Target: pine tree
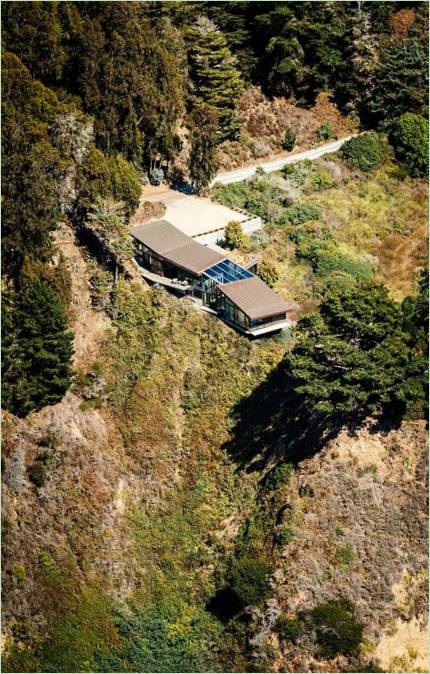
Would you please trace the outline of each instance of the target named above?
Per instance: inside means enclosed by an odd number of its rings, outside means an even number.
[[[352,25],[351,57],[352,69],[352,87],[353,93],[349,102],[348,108],[356,113],[362,119],[366,114],[371,104],[375,82],[375,73],[377,66],[378,55],[376,41],[375,37],[372,32],[370,17],[362,1],[358,0],[356,6],[353,10],[351,19]]]
[[[233,56],[227,46],[225,38],[214,23],[205,17],[200,17],[189,31],[188,37],[191,98],[192,106],[202,102],[216,109],[219,123],[218,140],[235,137],[241,125],[241,121],[236,112],[237,105],[243,90],[243,84]]]
[[[216,148],[217,142],[218,114],[216,109],[204,104],[200,103],[193,110],[189,117],[190,135],[191,148],[188,166],[192,183],[197,192],[207,186],[216,173],[217,167]]]
[[[19,416],[25,416],[29,411],[60,401],[70,385],[72,373],[71,366],[73,334],[67,330],[67,318],[57,295],[46,282],[36,280],[25,285],[17,296],[10,288],[3,300],[3,308],[5,319],[2,325],[3,333],[2,339],[4,344],[3,361],[2,405]]]
[[[414,38],[402,41],[394,40],[386,40],[380,51],[380,62],[377,72],[371,108],[373,122],[378,123],[385,128],[389,127],[394,118],[407,112],[413,112],[426,117],[428,110],[428,52],[427,45]]]

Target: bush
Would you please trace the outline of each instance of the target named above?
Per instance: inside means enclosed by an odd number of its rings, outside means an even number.
[[[318,220],[321,214],[319,208],[313,204],[304,202],[294,204],[285,210],[282,216],[278,221],[278,224],[286,225],[285,224],[297,226],[309,221]]]
[[[224,242],[225,246],[231,249],[236,248],[247,248],[249,243],[248,238],[244,232],[240,223],[235,221],[230,221],[226,226],[224,234]]]
[[[369,280],[373,277],[374,271],[372,265],[368,261],[358,257],[352,253],[346,253],[339,249],[329,232],[324,232],[318,236],[304,229],[299,229],[290,233],[290,238],[296,245],[296,255],[309,261],[316,275],[325,279],[330,279],[330,284],[335,273],[343,282],[339,284],[341,288],[348,284],[345,281],[344,274],[359,280]]]
[[[159,185],[163,182],[164,178],[164,172],[163,170],[159,168],[154,168],[150,173],[150,183],[153,185]]]
[[[344,544],[346,545],[339,546],[336,551],[336,558],[340,565],[342,569],[347,569],[350,563],[354,558],[354,554],[352,549],[349,544]]]
[[[269,287],[273,288],[279,279],[279,275],[275,266],[271,263],[264,259],[258,266],[257,270],[257,274]]]
[[[377,167],[381,161],[383,157],[385,149],[384,145],[379,134],[373,133],[365,133],[359,136],[352,138],[342,145],[340,152],[342,157],[348,165],[354,168],[358,168],[365,172],[370,171]]]
[[[276,539],[277,544],[281,547],[288,545],[293,539],[294,537],[294,530],[289,527],[285,527],[277,534]]]
[[[41,487],[45,484],[47,475],[49,455],[47,451],[44,451],[39,454],[34,462],[28,469],[28,475],[29,481],[33,483],[37,488]]]
[[[242,557],[234,562],[230,575],[232,588],[243,602],[245,606],[252,605],[258,605],[264,600],[269,590],[269,585],[268,578],[270,569],[264,560],[258,558]]]
[[[428,163],[428,143],[429,125],[428,120],[420,115],[408,112],[403,115],[394,121],[389,136],[390,143],[392,144],[397,159],[404,163],[410,176],[415,177],[427,177],[429,168]]]
[[[315,626],[317,637],[317,641],[320,646],[318,653],[321,657],[328,658],[332,658],[339,654],[347,656],[353,656],[357,654],[363,635],[363,626],[355,618],[353,606],[348,600],[341,598],[341,599],[330,601],[324,604],[319,604],[311,611],[310,615]]]
[[[317,133],[318,137],[322,140],[327,140],[331,138],[333,134],[333,129],[331,125],[327,123],[324,123],[317,129]]]
[[[287,129],[281,144],[282,148],[283,149],[289,151],[293,149],[296,143],[296,135],[292,129]]]
[[[275,628],[281,639],[293,642],[294,643],[303,635],[306,630],[304,623],[296,618],[292,618],[290,619],[280,615],[276,623]]]
[[[275,490],[284,485],[288,483],[295,470],[293,465],[289,463],[282,463],[273,469],[269,476],[268,483],[268,487]]]

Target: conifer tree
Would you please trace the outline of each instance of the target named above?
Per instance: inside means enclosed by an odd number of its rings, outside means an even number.
[[[285,360],[285,371],[291,376],[294,389],[310,419],[318,416],[356,422],[364,419],[370,414],[402,417],[408,408],[421,405],[425,398],[424,387],[425,375],[424,360],[420,354],[415,354],[410,335],[403,321],[401,307],[390,299],[386,288],[368,283],[363,283],[352,287],[334,288],[328,291],[321,306],[320,314],[315,314],[302,318],[299,324],[298,341],[292,352]]]
[[[370,18],[362,0],[358,0],[352,12],[352,31],[351,52],[352,74],[352,86],[353,90],[351,99],[349,103],[349,108],[353,110],[361,119],[365,114],[371,104],[375,82],[375,73],[377,66],[378,55],[375,37],[372,32]]]
[[[213,22],[205,17],[200,17],[188,33],[191,100],[193,105],[203,102],[217,110],[219,123],[218,140],[234,137],[240,128],[241,121],[236,112],[237,105],[243,90],[243,84],[238,70],[236,66],[236,60],[227,46],[226,39]]]
[[[216,148],[217,142],[218,114],[215,108],[200,102],[193,110],[189,117],[191,150],[188,165],[190,175],[192,183],[197,192],[208,185],[216,173],[217,167]]]
[[[3,300],[4,322],[2,323],[3,363],[2,405],[12,412],[23,417],[31,410],[60,401],[70,385],[72,373],[71,366],[73,334],[67,330],[67,319],[58,296],[46,282],[36,280],[25,284],[18,296],[11,288],[5,293]]]

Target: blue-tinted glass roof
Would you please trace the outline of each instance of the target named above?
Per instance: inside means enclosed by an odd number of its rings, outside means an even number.
[[[255,275],[241,267],[230,260],[226,259],[205,270],[203,273],[206,277],[216,281],[217,283],[224,284],[253,277]]]

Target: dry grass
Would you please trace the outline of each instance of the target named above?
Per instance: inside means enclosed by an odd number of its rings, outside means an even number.
[[[368,178],[349,180],[337,187],[312,196],[311,201],[320,207],[323,219],[335,233],[336,239],[353,247],[357,252],[371,255],[376,263],[377,279],[387,284],[396,298],[400,299],[413,289],[417,269],[425,265],[427,256],[426,238],[427,234],[428,188],[425,180],[407,179],[402,182],[395,178],[392,164],[387,164]]]
[[[296,135],[296,145],[293,152],[304,150],[323,143],[316,132],[322,124],[329,124],[333,131],[333,138],[345,136],[355,129],[352,122],[343,116],[330,100],[330,95],[326,92],[320,92],[313,108],[309,109],[297,107],[293,101],[279,97],[271,100],[265,97],[260,88],[251,86],[245,93],[239,107],[239,114],[245,120],[240,139],[223,143],[220,148],[219,155],[222,169],[227,170],[252,163],[261,158],[268,159],[283,152],[282,143],[287,129],[292,129]]]

